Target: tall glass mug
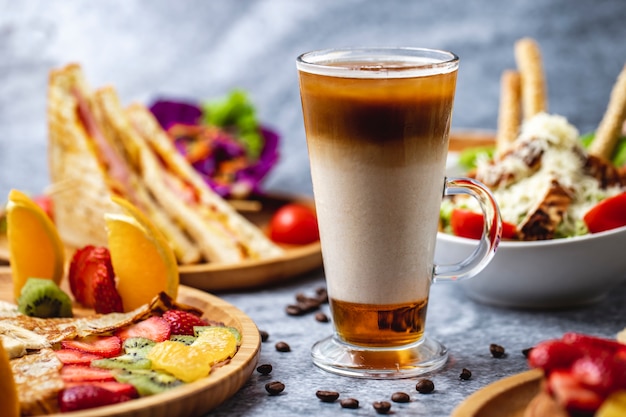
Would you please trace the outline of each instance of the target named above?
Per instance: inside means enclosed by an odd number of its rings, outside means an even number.
[[[395,378],[410,377],[439,368],[447,361],[447,349],[437,341],[425,336],[424,331],[431,281],[458,280],[472,276],[485,266],[494,254],[501,235],[501,222],[497,205],[488,190],[478,182],[464,178],[445,178],[448,138],[457,77],[458,57],[449,52],[414,48],[361,48],[314,51],[297,57],[302,105],[327,286],[335,333],[312,347],[313,362],[321,368],[343,375],[370,378]],[[442,194],[470,194],[479,201],[486,220],[483,236],[473,255],[456,265],[434,265],[434,252]]]

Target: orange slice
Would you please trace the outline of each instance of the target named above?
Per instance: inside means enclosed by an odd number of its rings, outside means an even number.
[[[225,360],[234,356],[237,350],[238,341],[234,332],[227,327],[215,326],[210,326],[202,330],[199,334],[197,338],[190,346],[203,352],[204,359],[212,365]]]
[[[20,417],[20,406],[17,389],[14,378],[8,355],[4,348],[1,337],[0,340],[0,391],[2,394],[2,415],[8,417]]]
[[[108,231],[108,245],[115,274],[117,278],[117,289],[122,299],[124,311],[128,312],[149,302],[161,291],[165,292],[175,300],[178,294],[179,278],[178,267],[174,253],[162,234],[140,210],[124,199],[113,196],[112,200],[122,208],[125,214],[118,214],[106,213],[105,218]]]
[[[211,365],[207,360],[203,351],[176,341],[165,341],[156,344],[149,352],[147,357],[151,362],[153,369],[159,370],[163,370],[170,373],[179,379],[185,382],[192,382],[210,374]]]
[[[18,299],[22,288],[28,278],[32,277],[50,279],[58,285],[61,281],[64,273],[65,249],[57,230],[52,221],[41,207],[25,194],[17,190],[11,190],[9,194],[6,215],[8,244],[14,291],[14,299]]]

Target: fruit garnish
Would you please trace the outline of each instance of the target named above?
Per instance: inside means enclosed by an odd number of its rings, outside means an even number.
[[[170,323],[172,335],[185,335],[194,336],[194,326],[204,326],[208,324],[200,317],[188,312],[179,310],[169,310],[162,315],[163,318]]]
[[[58,398],[59,408],[61,412],[67,412],[81,410],[119,403],[132,399],[132,397],[126,394],[110,390],[101,386],[88,384],[86,385],[79,385],[70,387],[60,391]]]
[[[9,417],[20,417],[20,404],[17,389],[13,375],[13,372],[9,361],[9,357],[3,346],[2,339],[0,337],[0,393],[2,393],[2,411],[4,416]]]
[[[116,332],[116,336],[125,341],[130,338],[135,338],[139,337],[151,340],[155,342],[161,342],[169,339],[171,331],[169,322],[161,317],[153,316],[145,320],[131,325]]]
[[[162,234],[146,217],[143,213],[126,200],[112,196],[112,200],[122,208],[126,214],[107,214],[105,218],[108,230],[108,243],[114,271],[117,278],[117,290],[122,299],[124,311],[130,311],[150,302],[156,294],[163,291],[175,300],[177,296],[179,283],[179,276],[177,262],[173,252],[167,241]]]
[[[83,382],[66,382],[64,387],[68,388],[81,385],[88,385],[97,386],[119,394],[125,395],[131,398],[137,398],[139,395],[136,389],[133,385],[125,383],[114,381],[92,381],[87,383]]]
[[[21,289],[21,293],[18,300],[18,311],[28,316],[42,318],[71,317],[73,316],[71,299],[67,294],[60,289],[56,283],[49,279],[33,278],[29,278]]]
[[[79,365],[66,365],[61,368],[61,376],[64,382],[83,382],[106,381],[111,381],[115,380],[113,373],[109,370],[95,368]]]
[[[112,265],[108,249],[104,247],[97,247],[90,245],[79,249],[73,254],[70,264],[68,276],[71,291],[77,301],[84,306],[89,308],[93,308],[95,304],[95,298],[93,292],[93,285],[92,281],[93,277],[99,273],[113,276]],[[98,272],[103,269],[105,271]]]
[[[72,349],[87,353],[98,355],[106,358],[117,356],[122,352],[122,342],[118,336],[95,336],[95,335],[79,339],[67,340],[60,342],[63,349]]]
[[[207,359],[205,352],[201,349],[196,348],[192,345],[188,346],[182,343],[173,341],[165,341],[156,345],[148,354],[148,358],[152,363],[153,369],[166,371],[185,382],[192,382],[198,379],[205,377],[209,374],[211,368],[211,364]]]
[[[210,326],[200,332],[196,340],[190,347],[203,350],[205,359],[212,365],[232,357],[236,353],[238,343],[236,335],[230,328],[219,326]]]
[[[573,415],[593,415],[613,393],[626,390],[626,345],[611,340],[578,333],[566,333],[561,339],[542,342],[532,349],[528,358],[530,366],[543,369],[547,379],[546,388],[560,406]]]
[[[105,314],[116,312],[123,312],[123,302],[116,288],[115,280],[113,275],[99,273],[95,276],[94,276],[92,281],[94,298],[95,300],[94,309],[96,313]]]
[[[64,273],[65,249],[57,230],[52,221],[39,205],[25,194],[17,190],[11,190],[9,194],[6,214],[9,254],[14,290],[14,298],[18,300],[22,288],[29,277],[35,277],[49,279],[59,285]]]
[[[115,378],[119,381],[133,385],[141,396],[145,396],[160,393],[183,384],[181,380],[168,373],[154,370],[126,370],[115,373]]]
[[[90,365],[92,361],[104,358],[102,356],[73,349],[64,348],[55,351],[57,358],[65,365]]]

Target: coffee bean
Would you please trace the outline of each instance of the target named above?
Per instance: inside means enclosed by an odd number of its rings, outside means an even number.
[[[359,406],[359,402],[357,399],[353,398],[345,398],[340,401],[340,404],[342,408],[353,409],[357,409]]]
[[[259,332],[261,339],[262,342],[266,342],[267,341],[269,337],[269,333],[268,332],[263,330],[259,330]]]
[[[460,375],[460,379],[464,380],[468,380],[471,378],[472,374],[468,369],[464,368],[463,368],[461,373]]]
[[[397,392],[393,394],[392,393],[391,400],[394,402],[401,403],[405,403],[410,402],[410,398],[409,394],[402,392]]]
[[[321,312],[318,312],[315,316],[315,320],[319,322],[325,323],[329,322],[329,318],[328,317],[325,313]]]
[[[271,373],[273,369],[271,364],[263,364],[259,366],[256,369],[260,374],[267,375]]]
[[[416,385],[416,389],[419,393],[423,394],[427,394],[433,392],[435,387],[433,382],[431,380],[427,379],[424,378],[419,380]]]
[[[529,355],[533,348],[534,347],[529,347],[531,348],[526,348],[522,350],[522,354],[523,354],[525,358],[528,358]]]
[[[390,411],[391,407],[390,403],[386,401],[378,401],[373,403],[373,407],[379,415],[380,414],[386,414]]]
[[[323,402],[333,402],[339,398],[339,393],[335,391],[331,391],[319,390],[316,392],[316,396]]]
[[[300,306],[298,305],[288,305],[286,308],[286,313],[291,316],[300,316],[304,314],[305,313],[304,309]]]
[[[268,393],[273,396],[279,394],[284,391],[285,387],[285,386],[282,382],[278,381],[274,381],[266,384],[265,383],[265,388]]]
[[[320,287],[316,289],[316,295],[318,300],[322,303],[328,303],[328,296],[327,289],[324,287]]]
[[[282,341],[278,342],[275,345],[276,350],[280,352],[289,352],[291,351],[290,346],[286,343]]]
[[[500,358],[504,357],[505,353],[505,349],[501,346],[496,344],[490,344],[489,350],[490,350],[491,355],[495,358]]]

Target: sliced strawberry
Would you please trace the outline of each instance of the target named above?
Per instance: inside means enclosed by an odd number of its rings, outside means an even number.
[[[570,332],[565,334],[564,334],[561,340],[566,343],[571,344],[575,344],[587,351],[591,351],[591,353],[596,353],[599,351],[607,351],[614,353],[621,351],[626,352],[626,345],[613,340],[593,336],[574,332]]]
[[[61,370],[61,376],[64,382],[70,383],[81,382],[115,381],[115,379],[112,372],[110,370],[78,365],[64,365]]]
[[[114,312],[123,312],[122,300],[116,288],[114,277],[112,275],[99,273],[92,277],[93,293],[95,301],[94,305],[94,309],[96,313],[106,314]]]
[[[127,401],[132,398],[126,395],[114,392],[102,387],[94,385],[82,385],[67,388],[59,392],[58,397],[58,403],[61,412],[67,412],[88,409]]]
[[[127,383],[123,383],[116,381],[93,381],[89,382],[65,382],[65,388],[83,385],[92,385],[104,388],[108,390],[116,393],[125,395],[131,398],[136,398],[139,396],[136,388],[132,385]]]
[[[570,413],[574,415],[587,415],[592,416],[597,409],[599,408],[603,401],[603,397],[597,393],[585,387],[577,381],[575,377],[570,372],[558,370],[551,373],[548,379],[548,386],[551,392],[558,403]]]
[[[558,369],[567,369],[574,361],[583,356],[584,352],[576,345],[569,344],[559,340],[549,340],[540,343],[531,350],[528,357],[529,365],[534,368],[542,368],[546,374]]]
[[[168,340],[171,334],[170,323],[161,317],[153,316],[152,317],[119,330],[114,334],[123,341],[131,337],[143,337],[158,342]]]
[[[626,362],[616,356],[609,353],[605,353],[595,356],[586,356],[575,361],[571,368],[572,375],[581,383],[586,387],[605,397],[609,395],[611,392],[626,388]]]
[[[104,357],[111,357],[118,356],[122,350],[122,342],[118,336],[89,336],[84,338],[71,340],[62,341],[61,344],[64,349],[72,349]]]
[[[178,310],[167,310],[161,317],[170,323],[171,329],[171,334],[176,335],[194,335],[194,326],[204,326],[208,325],[207,321],[189,312]]]
[[[54,352],[58,358],[63,364],[68,365],[90,365],[92,360],[102,359],[102,356],[84,352],[79,350],[71,349],[60,349]]]
[[[75,253],[70,264],[69,277],[71,291],[77,301],[86,307],[93,308],[95,304],[95,299],[92,281],[94,276],[103,274],[107,276],[114,277],[110,254],[107,248],[103,247],[86,246]]]

